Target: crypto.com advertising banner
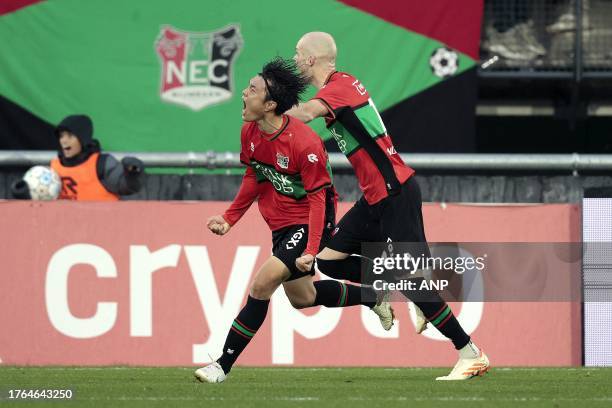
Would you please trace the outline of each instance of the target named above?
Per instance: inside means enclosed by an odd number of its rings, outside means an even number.
[[[254,208],[226,236],[218,237],[205,230],[205,217],[222,212],[229,203],[143,202],[99,203],[56,202],[0,202],[0,361],[10,365],[199,365],[218,355],[230,325],[245,300],[251,278],[271,252],[270,233]],[[366,308],[293,310],[281,289],[272,298],[268,318],[238,362],[243,365],[291,364],[305,366],[452,366],[457,355],[451,344],[432,328],[417,336],[406,302],[393,303],[398,321],[389,333],[382,330],[375,315]],[[578,302],[523,301],[489,302],[450,303],[462,326],[487,353],[494,365],[560,366],[581,364],[580,307]],[[424,214],[429,239],[433,242],[568,242],[580,240],[578,207],[567,205],[499,206],[425,205]],[[507,271],[523,280],[528,272],[507,267]],[[351,205],[340,205],[341,214]]]

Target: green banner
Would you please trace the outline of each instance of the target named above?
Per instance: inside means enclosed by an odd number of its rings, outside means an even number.
[[[238,151],[242,104],[239,94],[265,62],[277,55],[291,58],[297,41],[304,32],[319,30],[335,35],[338,47],[338,69],[347,71],[358,77],[367,87],[378,107],[382,110],[441,81],[447,73],[455,75],[473,66],[473,60],[457,51],[456,66],[449,70],[430,61],[445,45],[333,0],[312,0],[308,2],[269,0],[257,8],[252,1],[236,0],[223,3],[197,0],[168,1],[90,0],[54,0],[39,3],[0,17],[0,38],[4,39],[0,60],[0,93],[45,120],[55,124],[68,114],[85,113],[94,119],[95,135],[107,150],[130,151]],[[320,118],[311,125],[326,139],[329,135]]]

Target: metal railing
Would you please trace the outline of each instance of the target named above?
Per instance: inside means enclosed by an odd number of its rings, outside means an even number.
[[[401,153],[402,159],[413,168],[420,170],[498,171],[503,170],[518,171],[533,170],[544,171],[612,171],[612,155],[596,154],[441,154],[413,154]],[[228,169],[241,167],[238,153],[210,151],[206,152],[109,152],[119,159],[125,156],[134,156],[140,158],[147,167],[166,168],[191,168]],[[57,156],[57,151],[0,151],[0,167],[16,166],[23,167],[28,167],[36,165],[48,165],[51,159]],[[335,169],[347,169],[352,166],[342,153],[329,153],[330,165]]]

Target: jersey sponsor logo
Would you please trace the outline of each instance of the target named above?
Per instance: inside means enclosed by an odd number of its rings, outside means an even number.
[[[312,153],[307,155],[308,161],[312,163],[318,162],[318,158],[316,154]]]
[[[162,101],[179,105],[185,106],[195,111],[229,100],[233,95],[233,82],[232,65],[242,46],[243,42],[238,25],[230,25],[216,31],[208,32],[193,32],[179,30],[168,25],[164,25],[155,43],[155,48],[160,59],[161,67],[161,82],[160,97]]]
[[[342,135],[338,132],[336,128],[332,127],[331,126],[330,131],[330,132],[333,138],[335,139],[340,150],[343,154],[347,154],[347,143],[344,139]]]
[[[294,233],[286,245],[286,249],[288,250],[293,249],[297,246],[304,235],[305,231],[303,227],[301,227]]]
[[[299,178],[280,173],[273,168],[264,165],[255,161],[251,162],[253,168],[257,174],[258,180],[266,179],[271,182],[275,190],[282,194],[292,196],[299,199],[306,194]]]
[[[277,159],[277,163],[279,166],[280,167],[284,169],[287,169],[289,165],[289,157],[285,156],[284,157],[281,153],[277,153],[276,155]]]

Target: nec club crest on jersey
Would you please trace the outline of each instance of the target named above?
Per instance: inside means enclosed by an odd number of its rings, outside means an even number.
[[[284,169],[287,169],[289,165],[289,157],[285,156],[284,157],[281,153],[277,153],[276,158],[277,156],[277,163],[279,166],[280,167]]]
[[[238,26],[230,25],[217,31],[211,32],[194,32],[182,31],[169,26],[162,26],[159,36],[155,44],[155,48],[160,58],[161,66],[161,83],[160,96],[163,101],[188,107],[195,111],[231,99],[233,92],[232,64],[244,44]]]

